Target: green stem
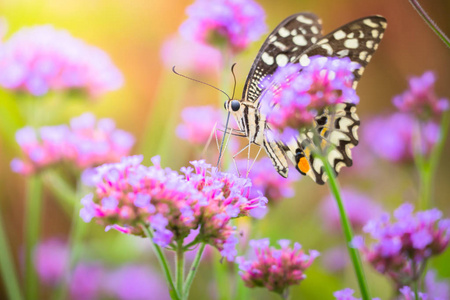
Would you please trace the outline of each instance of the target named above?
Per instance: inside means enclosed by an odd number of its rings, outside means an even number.
[[[155,254],[156,254],[158,260],[165,276],[166,281],[168,285],[170,295],[173,300],[181,300],[179,292],[175,287],[167,260],[160,246],[154,243],[153,240],[153,233],[151,229],[146,224],[142,223],[141,225],[147,237],[151,240],[151,244]]]
[[[8,242],[6,233],[4,229],[3,222],[1,214],[0,215],[0,269],[3,280],[4,285],[9,299],[19,300],[23,299],[20,288],[18,283],[17,276],[13,263],[13,260]]]
[[[206,244],[202,243],[198,251],[190,268],[188,275],[187,275],[183,290],[184,299],[187,299],[189,295],[190,289],[194,278],[197,272],[200,261],[205,248]]]
[[[413,7],[418,13],[426,23],[435,33],[444,43],[446,46],[450,48],[450,40],[445,34],[437,25],[420,5],[417,0],[409,0],[409,1]]]
[[[218,300],[227,300],[232,299],[232,281],[229,275],[227,263],[222,256],[215,254],[214,268],[215,280],[217,286],[218,296]],[[218,260],[222,261],[219,263],[216,261]]]
[[[50,189],[56,197],[59,202],[61,206],[66,212],[68,215],[72,215],[74,204],[75,206],[78,200],[79,203],[79,199],[75,197],[76,193],[72,187],[54,170],[50,169],[44,172],[42,177],[46,188]]]
[[[366,280],[364,271],[362,265],[360,256],[358,250],[352,247],[351,243],[353,239],[353,234],[351,226],[347,215],[344,207],[339,188],[335,175],[334,171],[329,164],[326,158],[322,156],[319,156],[323,163],[325,168],[325,171],[328,176],[328,184],[331,191],[337,203],[341,221],[346,241],[346,244],[353,267],[357,277],[358,283],[363,300],[371,300],[369,293],[368,286]]]
[[[34,175],[28,178],[27,187],[27,201],[26,205],[25,228],[26,231],[25,236],[25,275],[26,297],[27,300],[38,299],[38,278],[33,263],[33,251],[39,240],[41,216],[42,200],[41,193],[42,195],[42,183],[38,175]]]
[[[184,296],[183,283],[184,285],[184,271],[185,257],[184,252],[183,245],[182,241],[178,241],[177,245],[176,258],[176,281],[178,293],[180,294],[181,299],[185,299]]]

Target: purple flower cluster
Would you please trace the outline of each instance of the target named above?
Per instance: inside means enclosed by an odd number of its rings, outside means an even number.
[[[62,280],[67,267],[67,263],[69,258],[69,250],[66,243],[58,239],[51,239],[37,245],[34,251],[34,262],[35,268],[42,282],[48,285],[57,285]]]
[[[263,80],[262,86],[265,87],[267,92],[262,96],[261,104],[261,112],[267,116],[267,120],[273,128],[280,132],[287,128],[297,130],[303,127],[312,125],[315,116],[327,106],[332,106],[341,103],[359,103],[359,98],[352,86],[354,76],[352,72],[359,66],[348,58],[337,58],[318,56],[309,57],[309,63],[304,67],[300,64],[288,64],[283,67],[279,67],[275,73],[270,77]]]
[[[450,240],[450,219],[442,219],[442,214],[439,210],[435,209],[413,213],[414,208],[412,204],[407,203],[402,205],[394,211],[396,222],[391,222],[388,213],[384,214],[378,219],[369,221],[363,229],[365,232],[370,234],[376,241],[369,247],[365,245],[362,236],[356,236],[352,244],[362,252],[367,260],[371,263],[378,272],[389,275],[400,286],[418,279],[428,258],[442,253],[448,245]]]
[[[411,113],[423,120],[436,119],[445,111],[449,109],[449,100],[443,98],[439,99],[436,95],[434,89],[436,78],[435,74],[431,71],[427,71],[420,77],[412,77],[409,82],[409,89],[402,94],[394,97],[393,100],[394,105],[402,112]]]
[[[357,298],[353,296],[354,291],[352,289],[348,288],[342,290],[334,292],[333,294],[336,299],[337,300],[361,300],[361,298]],[[374,298],[371,300],[381,300],[378,298]]]
[[[381,207],[368,196],[362,193],[352,189],[342,189],[341,193],[346,212],[351,224],[354,229],[360,229],[371,219],[380,215],[382,210]],[[324,223],[329,230],[333,231],[338,230],[340,231],[341,226],[341,222],[340,218],[334,197],[332,195],[328,195],[322,202],[321,209],[321,213],[323,217]]]
[[[427,294],[420,292],[418,292],[418,298],[415,297],[415,293],[409,286],[405,286],[401,288],[400,287],[399,291],[402,297],[399,297],[399,300],[427,300],[429,299]],[[429,300],[438,300],[433,298]]]
[[[391,115],[376,117],[366,123],[363,132],[363,138],[375,155],[393,162],[405,162],[413,160],[414,152],[419,152],[423,155],[428,155],[439,140],[440,130],[439,126],[435,123],[431,121],[427,122],[420,127],[415,118],[409,114],[401,113],[396,113]],[[416,142],[418,135],[422,138],[420,142]]]
[[[173,170],[160,168],[159,157],[152,158],[154,166],[148,167],[141,165],[142,156],[135,156],[122,159],[121,163],[103,165],[96,169],[97,173],[94,180],[96,187],[95,194],[89,194],[81,200],[84,207],[80,210],[80,215],[86,223],[94,219],[108,229],[113,228],[124,233],[143,235],[142,225],[150,225],[154,232],[154,242],[163,247],[171,247],[175,241],[183,241],[193,229],[199,229],[199,233],[196,238],[196,242],[205,242],[217,248],[227,259],[232,260],[236,254],[235,246],[237,242],[236,229],[229,223],[232,218],[248,215],[249,211],[264,205],[268,200],[261,196],[250,198],[248,193],[252,183],[246,179],[239,178],[232,174],[222,173],[203,161],[194,161],[190,163],[195,167],[183,167],[181,170],[184,176]]]
[[[194,107],[187,107],[183,109],[181,115],[183,123],[178,126],[176,130],[177,136],[196,145],[205,145],[210,137],[215,138],[213,128],[217,129],[216,123],[222,119],[222,112],[214,107],[212,106],[196,106]],[[223,134],[220,130],[217,133],[217,137],[221,138]]]
[[[252,42],[258,40],[267,29],[265,22],[265,13],[261,6],[252,0],[198,0],[186,9],[189,17],[180,27],[180,32],[187,40],[191,40],[210,45],[219,47],[226,46],[235,52],[243,50]]]
[[[36,96],[41,96],[46,94],[50,91],[80,90],[94,97],[100,96],[106,92],[120,88],[123,82],[122,74],[111,61],[109,56],[103,51],[95,47],[88,45],[83,41],[74,37],[68,32],[64,30],[58,30],[48,25],[21,29],[4,42],[0,48],[0,85],[5,88],[20,91],[24,91]]]
[[[83,169],[95,166],[100,164],[119,161],[122,157],[128,155],[135,141],[133,136],[129,133],[115,128],[115,124],[112,119],[106,118],[97,120],[93,114],[86,113],[78,117],[72,119],[70,123],[70,127],[65,125],[41,127],[38,131],[31,127],[25,127],[16,132],[16,139],[22,150],[25,156],[25,160],[15,159],[11,162],[11,167],[14,172],[26,175],[34,173],[50,165],[62,162],[69,162],[78,168]]]
[[[253,257],[246,261],[244,257],[239,257],[235,260],[239,265],[240,270],[239,274],[244,281],[246,286],[251,288],[258,287],[265,287],[269,290],[284,296],[289,286],[298,284],[306,278],[305,271],[319,255],[319,252],[312,250],[307,254],[302,250],[300,244],[295,243],[293,248],[289,247],[290,240],[283,240],[277,241],[281,248],[280,250],[269,246],[269,239],[262,239],[260,240],[251,240],[250,245],[254,253]]]

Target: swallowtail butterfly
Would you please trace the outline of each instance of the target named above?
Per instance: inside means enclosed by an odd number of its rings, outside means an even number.
[[[270,127],[265,117],[259,110],[259,101],[265,89],[261,87],[261,81],[274,73],[279,66],[283,66],[289,63],[300,63],[309,57],[317,55],[329,57],[348,57],[353,62],[358,63],[360,67],[353,71],[354,79],[352,87],[355,89],[360,78],[381,40],[387,25],[386,19],[380,16],[369,16],[351,22],[324,36],[321,33],[321,21],[316,15],[309,13],[298,13],[287,18],[278,25],[267,38],[263,44],[251,68],[244,87],[242,100],[231,99],[225,102],[225,107],[235,118],[239,127],[237,134],[249,138],[249,144],[255,144],[264,148],[278,173],[285,178],[288,174],[288,159],[290,159],[300,173],[310,176],[317,184],[323,184],[327,179],[322,161],[315,158],[314,153],[316,145],[312,139],[312,132],[300,133],[295,142],[286,144],[279,140],[270,138]],[[360,123],[354,104],[346,103],[340,103],[331,110],[325,109],[316,116],[313,130],[316,130],[329,145],[334,145],[327,158],[337,175],[342,167],[352,165],[352,158],[350,149],[358,144],[357,130]]]

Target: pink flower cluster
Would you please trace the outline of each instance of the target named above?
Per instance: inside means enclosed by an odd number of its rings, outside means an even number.
[[[108,91],[115,90],[121,87],[123,82],[122,74],[112,62],[109,56],[101,49],[88,45],[83,41],[74,37],[68,32],[64,30],[58,30],[49,25],[24,28],[15,33],[11,38],[2,44],[0,48],[0,85],[8,89],[24,91],[36,96],[41,96],[46,94],[50,91],[80,90],[87,93],[93,97],[99,96]]]
[[[262,81],[262,87],[266,87],[266,93],[262,95],[261,104],[261,112],[267,116],[268,123],[275,129],[280,132],[287,128],[296,130],[306,126],[311,126],[315,118],[325,107],[335,105],[339,103],[351,103],[358,104],[359,98],[352,86],[354,76],[352,72],[359,66],[348,58],[338,58],[318,56],[313,56],[309,58],[309,64],[303,68],[301,64],[288,64],[283,67],[279,67],[274,74]]]
[[[154,233],[154,242],[163,247],[171,248],[174,242],[183,241],[193,229],[199,229],[199,233],[191,245],[201,242],[207,243],[217,248],[228,260],[232,260],[236,254],[235,246],[237,242],[236,230],[230,223],[230,219],[247,215],[253,209],[264,205],[268,200],[261,196],[250,199],[248,195],[251,182],[231,174],[222,173],[203,161],[194,161],[190,163],[195,167],[183,167],[181,170],[184,176],[173,170],[160,168],[159,157],[152,158],[154,166],[148,167],[141,165],[142,156],[134,156],[122,159],[121,163],[103,165],[97,168],[95,194],[89,194],[81,200],[84,207],[80,210],[80,215],[86,223],[94,219],[107,229],[113,228],[124,233],[142,235],[143,231],[142,225],[150,225]]]
[[[365,232],[370,234],[375,241],[370,247],[365,245],[362,236],[356,236],[352,244],[361,251],[367,260],[371,263],[378,272],[388,275],[401,286],[417,279],[420,275],[427,260],[432,256],[438,255],[444,251],[448,245],[450,240],[450,219],[442,219],[442,214],[439,210],[435,209],[413,213],[414,208],[412,204],[406,203],[397,208],[394,213],[396,220],[395,222],[391,222],[388,214],[384,214],[378,219],[369,221],[363,229]]]
[[[184,108],[181,114],[183,122],[177,127],[176,132],[181,139],[186,140],[196,145],[204,146],[210,137],[212,138],[214,143],[216,135],[214,131],[220,128],[220,120],[222,120],[222,112],[214,107],[212,106],[195,106]],[[217,137],[220,139],[223,135],[222,131],[217,131]]]
[[[265,22],[265,13],[261,6],[252,0],[198,0],[186,9],[189,17],[180,27],[180,32],[187,40],[191,40],[218,47],[228,46],[232,50],[236,52],[245,49],[252,42],[258,40],[267,29]]]
[[[438,99],[435,93],[434,88],[436,77],[432,71],[427,71],[420,77],[412,77],[409,82],[409,90],[406,90],[403,94],[395,96],[393,100],[394,105],[402,112],[411,113],[423,120],[435,119],[441,115],[445,111],[449,110],[449,100],[444,98]]]
[[[260,240],[251,240],[250,245],[254,253],[253,258],[247,260],[243,257],[239,257],[235,260],[239,265],[240,270],[239,274],[244,281],[246,286],[251,288],[258,287],[265,287],[269,290],[284,296],[290,286],[298,284],[306,278],[305,271],[320,253],[312,249],[308,256],[301,248],[301,244],[295,243],[293,248],[289,247],[290,240],[279,240],[278,243],[282,249],[278,249],[269,246],[269,239],[262,239]]]
[[[16,158],[11,162],[11,167],[14,172],[25,175],[29,175],[51,165],[63,162],[68,162],[81,169],[84,169],[108,162],[115,162],[120,160],[124,156],[128,155],[135,141],[133,136],[129,133],[115,128],[115,124],[112,119],[106,118],[97,120],[93,114],[86,113],[78,117],[72,119],[70,123],[70,127],[65,125],[40,127],[39,131],[31,127],[25,127],[16,132],[16,139],[22,150],[25,156],[24,160]]]

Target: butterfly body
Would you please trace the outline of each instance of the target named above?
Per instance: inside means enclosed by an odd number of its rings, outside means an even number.
[[[276,138],[264,114],[260,109],[262,100],[266,90],[261,83],[271,77],[277,69],[290,63],[299,64],[303,67],[307,65],[310,57],[318,55],[327,57],[350,58],[351,62],[356,62],[359,67],[353,71],[353,79],[352,88],[355,89],[360,78],[383,36],[387,24],[385,18],[378,16],[370,16],[353,21],[339,28],[325,36],[321,35],[321,20],[312,13],[300,13],[288,17],[277,26],[265,41],[258,54],[246,80],[242,100],[230,100],[224,107],[234,116],[239,128],[239,135],[247,137],[251,143],[264,148],[278,173],[285,178],[288,174],[288,159],[295,165],[297,170],[304,175],[310,176],[315,182],[322,184],[327,180],[322,161],[315,157],[314,153],[317,149],[328,152],[327,158],[337,175],[342,167],[352,165],[351,148],[358,144],[357,130],[360,124],[355,105],[350,103],[341,103],[332,107],[326,107],[317,113],[312,129],[298,128],[298,134],[297,138],[288,142],[284,142]]]

